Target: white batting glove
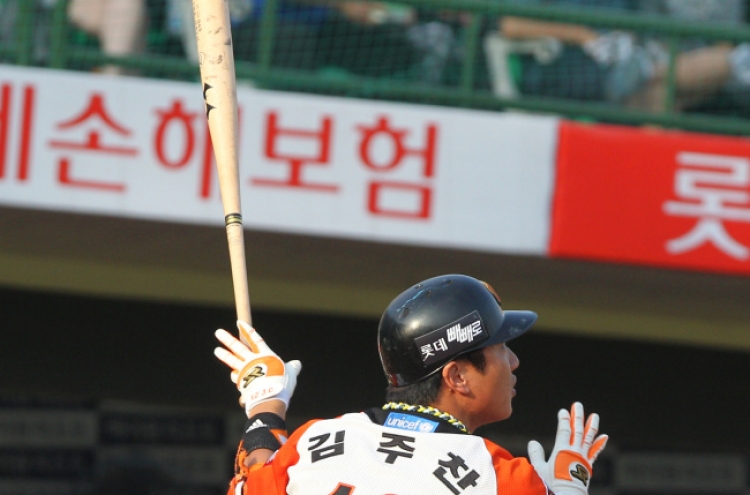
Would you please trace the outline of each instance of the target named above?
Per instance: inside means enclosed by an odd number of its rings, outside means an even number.
[[[634,40],[632,35],[626,32],[618,31],[612,31],[601,35],[594,39],[583,44],[582,47],[583,51],[596,61],[599,65],[610,66],[619,62],[627,60],[633,56],[634,48]]]
[[[230,376],[240,392],[240,404],[244,406],[247,416],[255,406],[270,400],[281,400],[288,408],[296,383],[297,378],[302,366],[300,361],[295,360],[284,363],[268,346],[258,332],[243,321],[238,321],[237,325],[241,335],[250,344],[246,345],[225,330],[219,328],[215,333],[215,337],[227,348],[217,347],[214,351],[215,356],[232,369]]]
[[[608,435],[601,435],[597,436],[599,424],[599,415],[591,414],[584,425],[584,411],[581,403],[575,402],[569,411],[562,409],[558,412],[558,425],[554,448],[547,461],[542,445],[536,441],[530,441],[528,445],[529,460],[536,471],[550,489],[558,495],[587,495],[594,461],[605,446],[608,439]]]

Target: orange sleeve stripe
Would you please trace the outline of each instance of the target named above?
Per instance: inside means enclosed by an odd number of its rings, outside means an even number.
[[[549,495],[548,488],[525,457],[513,457],[509,452],[498,445],[484,438],[485,446],[491,455],[497,478],[497,485],[498,495]]]

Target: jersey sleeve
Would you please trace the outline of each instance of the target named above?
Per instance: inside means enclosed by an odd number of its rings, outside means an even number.
[[[497,478],[498,494],[509,495],[553,495],[546,485],[536,472],[526,457],[514,457],[506,450],[485,438],[485,446],[492,456],[494,466]]]
[[[299,454],[297,450],[297,444],[300,438],[309,427],[318,420],[313,420],[299,427],[279,449],[272,456],[265,464],[246,467],[244,461],[246,455],[240,445],[235,463],[235,474],[230,483],[227,495],[286,495],[289,478],[288,469],[299,461]]]

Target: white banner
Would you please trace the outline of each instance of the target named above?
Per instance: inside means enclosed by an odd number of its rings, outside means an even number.
[[[244,221],[246,228],[397,243],[543,255],[547,252],[558,118],[487,112],[264,91],[241,86],[238,92],[240,108],[240,171]],[[199,82],[195,84],[0,66],[0,204],[13,206],[223,226],[223,217]]]

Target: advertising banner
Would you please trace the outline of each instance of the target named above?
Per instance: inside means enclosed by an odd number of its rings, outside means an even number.
[[[635,127],[568,122],[552,117],[505,112],[491,112],[267,91],[242,86],[238,89],[241,190],[244,224],[247,229],[488,252],[557,257],[738,274],[750,274],[750,139]],[[202,96],[197,84],[4,66],[0,78],[0,205],[163,221],[223,226],[223,214]]]
[[[744,138],[606,125],[591,125],[563,122],[560,128],[557,175],[550,249],[550,256],[643,264],[684,269],[750,274],[750,140]]]
[[[266,91],[241,86],[238,92],[240,112],[240,174],[244,221],[246,228],[387,242],[544,255],[547,244],[558,118],[464,110]],[[223,226],[223,216],[200,84],[114,77],[4,66],[0,78],[0,204],[24,207]]]

